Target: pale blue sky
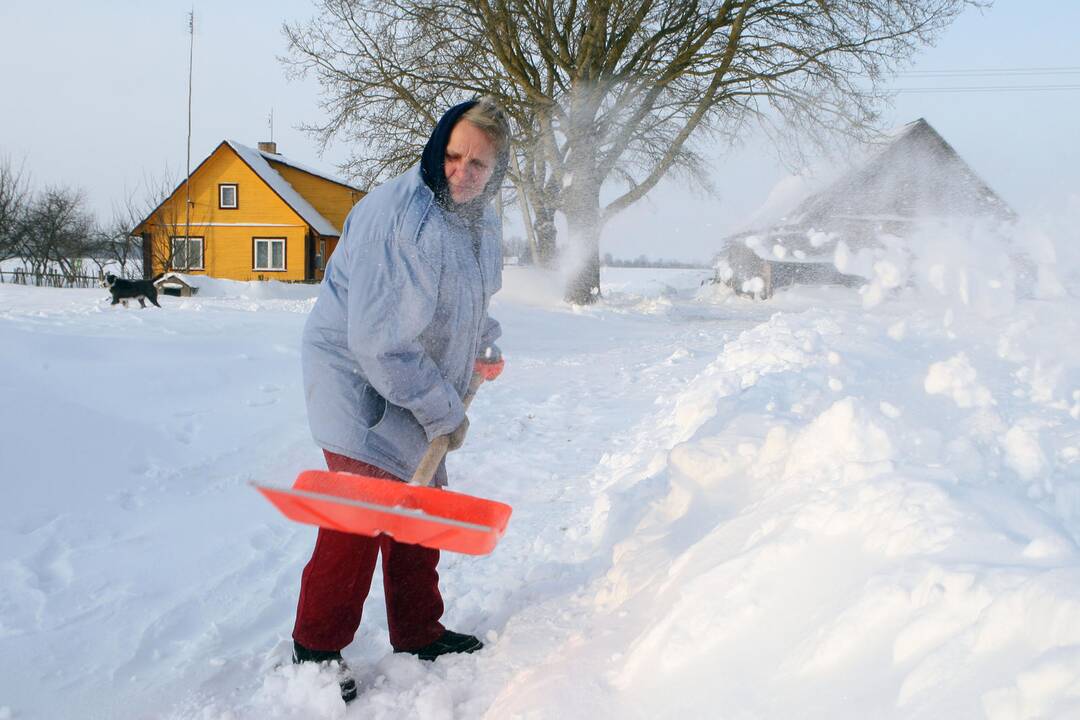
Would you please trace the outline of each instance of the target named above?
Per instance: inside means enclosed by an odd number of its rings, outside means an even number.
[[[85,188],[92,207],[103,214],[148,175],[160,175],[166,165],[179,174],[185,163],[187,48],[186,15],[191,2],[106,0],[93,3],[4,0],[0,5],[0,153],[25,162],[37,184],[66,183]],[[294,127],[301,122],[318,120],[318,87],[312,82],[288,82],[276,56],[285,52],[280,23],[310,16],[309,2],[234,0],[228,3],[195,3],[197,19],[192,159],[194,165],[225,137],[252,145],[268,136],[267,115],[273,107],[278,148],[297,160],[329,169],[347,151],[338,146],[319,159],[313,142]],[[1080,141],[1076,130],[1080,116],[1080,90],[916,93],[900,95],[886,115],[891,126],[925,116],[1006,200],[1022,213],[1041,213],[1080,193]],[[667,183],[610,225],[603,245],[618,256],[707,258],[721,235],[740,224],[764,200],[772,186],[786,173],[767,148],[753,140],[740,150],[717,155],[715,174],[719,198],[704,197]],[[913,70],[949,70],[1080,67],[1080,3],[1076,0],[1000,0],[989,11],[970,10],[918,59]],[[1050,75],[899,79],[898,87],[1080,85],[1080,73]]]

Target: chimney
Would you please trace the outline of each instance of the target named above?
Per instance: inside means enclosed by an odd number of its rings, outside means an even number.
[[[271,141],[267,142],[258,142],[258,151],[273,154],[278,154],[276,142]]]

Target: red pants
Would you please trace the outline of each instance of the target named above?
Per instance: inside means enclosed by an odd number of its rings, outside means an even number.
[[[361,621],[363,605],[369,592],[378,554],[381,549],[385,598],[391,646],[398,650],[413,650],[433,642],[442,635],[444,628],[439,621],[444,609],[438,586],[437,566],[440,551],[415,545],[398,543],[388,536],[371,537],[345,533],[320,528],[312,557],[303,571],[293,638],[301,645],[312,650],[339,651],[352,642]],[[351,458],[324,451],[329,470],[400,480],[384,470]]]

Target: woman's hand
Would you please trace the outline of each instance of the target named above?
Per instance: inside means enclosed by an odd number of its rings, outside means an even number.
[[[470,424],[467,415],[456,429],[449,434],[449,441],[447,451],[453,451],[458,449],[462,446]]]

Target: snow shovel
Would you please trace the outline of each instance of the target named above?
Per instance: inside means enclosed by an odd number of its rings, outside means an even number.
[[[511,505],[432,487],[430,482],[448,450],[449,436],[439,436],[432,441],[409,483],[342,472],[308,470],[300,473],[291,489],[254,485],[257,489],[291,520],[338,531],[371,536],[387,534],[399,542],[466,554],[479,555],[490,553],[504,533],[512,510]],[[467,409],[485,377],[485,363],[478,362],[463,402]]]

